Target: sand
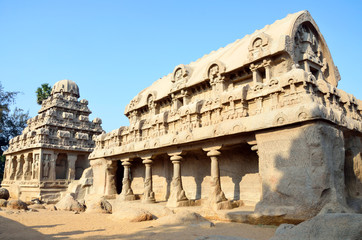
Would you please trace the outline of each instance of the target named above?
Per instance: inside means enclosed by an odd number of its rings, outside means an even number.
[[[214,221],[215,227],[204,227],[188,225],[162,225],[156,220],[141,222],[118,221],[111,219],[110,214],[92,213],[85,213],[75,214],[74,212],[60,211],[52,211],[45,209],[40,209],[36,212],[22,211],[2,209],[0,212],[0,239],[93,239],[133,239],[137,240],[144,239],[150,239],[163,240],[170,239],[174,240],[179,239],[185,240],[190,239],[196,239],[197,237],[215,235],[236,236],[251,239],[268,239],[273,236],[276,229],[274,226],[258,226],[239,223],[231,223]]]

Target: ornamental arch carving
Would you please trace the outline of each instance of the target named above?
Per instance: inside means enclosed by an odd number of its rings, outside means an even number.
[[[225,73],[226,69],[225,64],[218,60],[217,60],[208,64],[208,65],[204,74],[204,79],[209,79],[211,84],[215,82],[215,81],[222,80],[223,74]]]
[[[256,36],[252,38],[249,44],[248,51],[249,49],[249,60],[253,61],[254,60],[258,59],[268,54],[269,54],[269,45],[270,39],[269,35],[268,35],[264,33],[261,33]]]

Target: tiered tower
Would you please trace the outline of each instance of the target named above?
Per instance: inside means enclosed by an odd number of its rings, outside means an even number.
[[[6,161],[4,176],[2,186],[9,189],[12,197],[28,200],[35,198],[39,198],[50,201],[57,200],[61,192],[65,190],[70,182],[80,178],[85,168],[89,167],[88,155],[92,152],[94,145],[93,136],[102,133],[101,123],[101,119],[97,118],[89,122],[89,116],[91,112],[88,107],[88,101],[84,99],[79,101],[79,89],[76,83],[70,80],[61,80],[54,85],[50,97],[43,101],[39,114],[27,121],[28,126],[23,131],[21,135],[10,140],[10,145],[7,151],[5,151]]]

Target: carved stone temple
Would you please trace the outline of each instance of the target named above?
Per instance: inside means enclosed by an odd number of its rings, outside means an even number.
[[[1,186],[7,188],[10,192],[11,197],[26,200],[37,198],[50,202],[58,200],[62,192],[66,191],[70,182],[80,178],[85,168],[89,167],[89,162],[88,157],[94,147],[93,136],[100,134],[103,131],[101,127],[101,119],[96,118],[91,122],[89,116],[91,112],[88,107],[88,101],[84,99],[79,101],[79,88],[73,81],[67,80],[61,80],[54,85],[52,89],[51,95],[48,99],[44,100],[37,116],[28,120],[27,126],[23,131],[21,135],[10,140],[10,146],[4,154],[6,158],[4,177]]]
[[[337,88],[340,75],[318,26],[306,10],[288,16],[193,62],[176,66],[173,72],[156,81],[133,98],[124,111],[131,124],[96,137],[96,147],[89,157],[94,176],[93,183],[94,194],[116,198],[120,201],[140,199],[144,202],[167,201],[167,206],[174,207],[200,204],[215,209],[225,209],[233,207],[237,203],[255,207],[255,212],[268,216],[280,216],[291,219],[307,219],[328,205],[336,206],[342,209],[350,209],[350,202],[362,202],[362,123],[361,119],[362,101]]]
[[[79,93],[77,85],[70,80],[62,80],[54,85],[51,97],[43,103],[38,115],[28,121],[28,126],[21,135],[11,140],[9,149],[5,152],[6,158],[5,179],[1,184],[24,199],[39,197],[50,200],[59,198],[60,192],[65,190],[70,182],[80,178],[82,172],[90,163],[93,173],[93,185],[89,193],[123,201],[141,200],[144,204],[165,201],[169,207],[200,205],[208,209],[229,209],[241,205],[253,208],[255,214],[268,217],[278,217],[292,221],[307,219],[330,207],[344,211],[362,210],[362,101],[337,88],[340,76],[324,39],[315,22],[306,10],[288,16],[193,62],[176,66],[172,73],[159,79],[135,96],[124,110],[131,124],[103,134],[100,119],[88,120],[89,111],[86,100],[78,101]]]

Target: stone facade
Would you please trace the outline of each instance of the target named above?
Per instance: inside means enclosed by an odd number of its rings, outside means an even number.
[[[239,201],[246,205],[255,206],[255,212],[269,216],[281,216],[291,219],[305,219],[314,215],[327,204],[348,208],[348,202],[361,200],[362,101],[336,87],[340,77],[324,39],[313,19],[306,10],[291,15],[205,56],[187,65],[177,65],[172,73],[158,80],[138,94],[126,108],[125,113],[131,125],[97,136],[95,149],[89,157],[94,174],[94,193],[117,198],[121,201],[141,198],[144,202],[167,201],[168,206],[175,207],[198,203],[214,209],[232,208],[231,202]]]
[[[89,115],[91,112],[88,107],[88,101],[84,99],[79,101],[79,90],[77,85],[73,81],[67,80],[63,80],[56,83],[52,89],[51,95],[48,99],[44,100],[38,115],[32,118],[27,121],[27,126],[23,131],[21,135],[10,140],[9,148],[5,152],[6,159],[4,177],[2,182],[2,186],[10,190],[11,197],[26,200],[30,200],[34,198],[40,198],[46,201],[55,201],[59,199],[60,193],[66,190],[70,182],[80,178],[85,168],[89,167],[89,162],[88,157],[95,145],[93,139],[97,135],[102,133],[101,123],[101,119],[97,118],[89,122]]]

